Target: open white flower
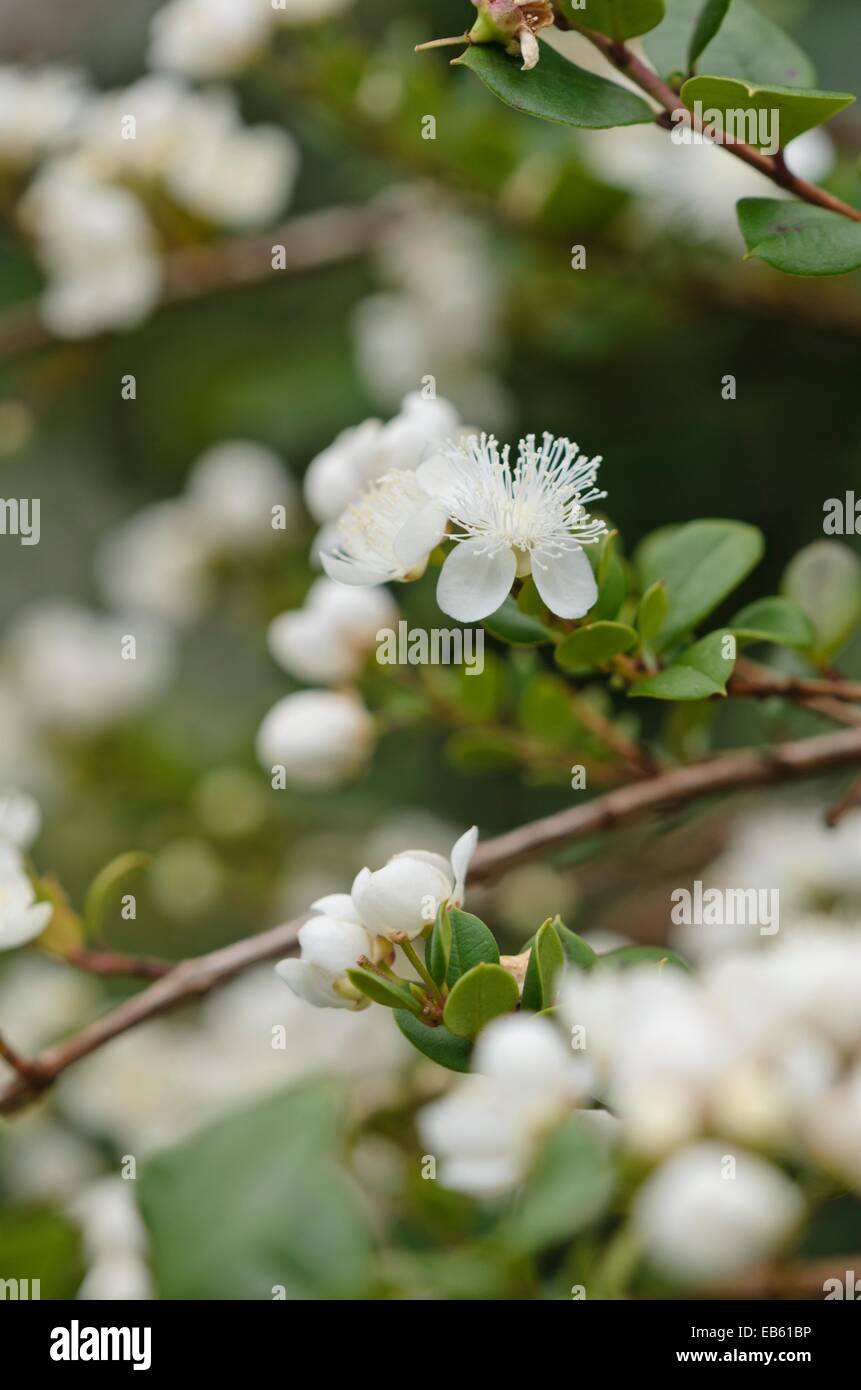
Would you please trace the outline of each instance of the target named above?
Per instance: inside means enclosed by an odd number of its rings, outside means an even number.
[[[357,774],[367,762],[374,744],[374,721],[356,694],[351,691],[337,692],[314,689],[288,695],[275,704],[264,718],[257,735],[257,753],[262,764],[267,767],[283,765],[287,781],[298,786],[316,788],[330,788],[341,784]]]
[[[444,903],[457,907],[463,904],[467,871],[478,840],[477,827],[473,826],[454,845],[449,862],[442,856],[429,851],[411,850],[396,855],[380,870],[373,872],[367,867],[361,870],[353,883],[351,899],[359,918],[373,935],[391,939],[395,933],[403,933],[412,940],[433,920],[440,905]]]
[[[331,548],[322,552],[321,561],[327,574],[340,583],[364,586],[419,578],[426,567],[429,555],[444,534],[447,520],[444,507],[425,492],[414,471],[393,470],[367,486],[359,499],[348,507],[335,525]]]
[[[585,507],[591,502],[606,495],[594,486],[601,459],[581,456],[575,443],[545,433],[540,445],[533,434],[520,441],[516,465],[511,466],[508,445],[501,450],[494,436],[471,436],[463,446],[449,443],[419,466],[416,477],[424,490],[440,504],[454,525],[455,547],[443,565],[436,594],[440,609],[462,622],[478,621],[495,611],[507,596],[516,577],[532,574],[537,590],[549,609],[562,618],[581,618],[597,601],[597,585],[583,546],[599,541],[607,531],[604,522],[590,517]]]
[[[268,39],[273,13],[269,0],[173,0],[153,15],[148,60],[152,66],[204,79],[236,73],[249,62]]]
[[[34,939],[44,931],[52,915],[53,907],[49,902],[37,902],[33,885],[24,868],[18,851],[9,844],[0,845],[0,950],[14,949]]]
[[[316,1007],[360,1009],[368,1005],[371,1001],[351,984],[345,973],[363,957],[373,958],[373,943],[358,917],[348,895],[343,894],[321,899],[311,907],[318,913],[302,926],[298,935],[301,951],[301,959],[284,959],[275,967],[278,974],[295,994]]]
[[[525,1176],[543,1134],[567,1114],[580,1095],[578,1069],[562,1038],[547,1019],[524,1015],[513,1015],[491,1022],[480,1034],[473,1057],[473,1070],[480,1073],[461,1081],[445,1098],[421,1111],[418,1131],[427,1150],[441,1158],[440,1179],[448,1187],[487,1198],[507,1191]]]
[[[298,503],[295,485],[276,453],[264,445],[249,440],[229,440],[209,448],[197,459],[188,477],[187,494],[201,530],[217,552],[246,553],[276,541],[280,532],[272,526],[276,507],[283,507],[285,520],[288,524],[296,518]]]

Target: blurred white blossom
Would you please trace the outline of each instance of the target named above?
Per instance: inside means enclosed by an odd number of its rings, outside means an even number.
[[[268,643],[271,654],[287,673],[306,683],[339,684],[357,679],[375,645],[378,630],[396,623],[398,610],[386,588],[360,588],[344,586],[326,578],[318,578],[312,585],[301,608],[280,614],[269,626]]]
[[[258,758],[265,768],[283,767],[286,783],[302,787],[324,789],[338,786],[356,776],[365,766],[372,754],[376,739],[374,720],[354,691],[330,691],[313,689],[285,696],[272,707],[260,725],[256,743]]]
[[[28,68],[5,64],[0,69],[0,170],[5,163],[23,167],[35,163],[72,142],[89,97],[89,92],[85,76],[76,69],[54,65]]]

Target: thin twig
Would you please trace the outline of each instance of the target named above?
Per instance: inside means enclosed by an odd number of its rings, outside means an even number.
[[[39,1085],[41,1081],[38,1065],[25,1059],[0,1036],[0,1058],[13,1068],[23,1083],[29,1088],[34,1085]]]
[[[282,225],[255,236],[171,251],[164,257],[161,305],[170,305],[259,282],[282,273],[272,267],[273,246],[284,246],[284,271],[292,273],[313,270],[365,253],[374,243],[384,221],[381,207],[374,205],[336,207],[295,217]],[[70,340],[56,338],[42,321],[36,304],[18,305],[0,315],[0,362],[12,360],[50,345],[69,346]]]
[[[79,969],[105,977],[124,976],[152,979],[158,979],[170,973],[176,966],[175,962],[152,957],[131,955],[106,951],[94,951],[81,948],[72,951],[62,956],[63,960]]]

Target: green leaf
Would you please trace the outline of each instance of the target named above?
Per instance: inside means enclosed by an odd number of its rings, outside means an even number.
[[[573,1116],[558,1128],[543,1145],[538,1160],[509,1216],[501,1224],[498,1235],[505,1245],[518,1254],[526,1255],[567,1241],[600,1217],[607,1209],[615,1184],[612,1156],[607,1148],[582,1119]]]
[[[690,966],[681,955],[665,947],[649,945],[645,946],[629,946],[617,948],[599,955],[596,962],[601,966],[608,965],[626,968],[642,964],[654,963],[660,966],[669,965],[690,972]]]
[[[463,1038],[474,1038],[493,1018],[516,1011],[519,998],[518,988],[514,977],[500,965],[480,963],[459,978],[447,998],[443,1016],[445,1025],[453,1035]]]
[[[861,268],[861,222],[855,223],[841,214],[796,201],[753,198],[745,198],[736,205],[739,224],[747,249],[747,258],[755,256],[784,273],[805,277],[821,277],[844,275]]]
[[[121,891],[124,880],[133,872],[144,868],[149,865],[151,858],[149,854],[137,851],[131,851],[120,855],[103,867],[94,878],[87,892],[84,907],[84,918],[88,932],[92,936],[99,935],[104,927],[104,921],[107,911],[113,900],[122,896]]]
[[[426,962],[429,972],[437,985],[441,986],[446,980],[452,945],[452,927],[446,903],[442,903],[439,907],[426,952]]]
[[[17,1281],[20,1300],[70,1300],[74,1298],[86,1271],[80,1231],[70,1219],[53,1210],[29,1208],[3,1211],[0,1215],[0,1280]],[[11,1287],[4,1293],[0,1283],[0,1298],[13,1299]],[[42,1142],[50,1143],[50,1136],[44,1136]],[[34,1280],[39,1282],[39,1290],[34,1290]]]
[[[356,966],[347,970],[346,974],[353,985],[374,1002],[396,1010],[410,1009],[420,1014],[420,1006],[411,994],[408,988],[386,979],[365,968]]]
[[[816,665],[826,665],[831,661],[861,624],[861,561],[849,547],[835,540],[820,540],[801,550],[788,566],[781,585],[784,594],[802,608],[813,624],[816,636],[809,656]]]
[[[856,100],[852,94],[777,86],[762,86],[727,77],[703,75],[691,78],[681,88],[681,98],[691,112],[699,102],[707,125],[713,124],[713,112],[721,112],[721,122],[716,123],[736,139],[759,148],[767,147],[775,135],[781,149],[802,134],[828,121]],[[745,125],[732,128],[731,121],[740,121],[740,114],[745,117]],[[758,113],[764,113],[767,119],[761,126]]]
[[[512,598],[508,597],[498,610],[483,620],[483,626],[496,637],[512,645],[519,646],[533,646],[555,640],[554,632],[532,615],[521,610]]]
[[[576,722],[573,715],[570,690],[564,679],[548,672],[540,672],[529,681],[518,703],[518,723],[534,739],[557,745],[572,741]]]
[[[695,25],[688,52],[688,69],[693,70],[699,57],[717,35],[727,15],[731,0],[700,0],[701,10]]]
[[[344,1113],[341,1087],[315,1080],[281,1092],[218,1121],[178,1147],[161,1153],[143,1169],[136,1186],[149,1234],[154,1273],[161,1298],[173,1300],[271,1300],[273,1286],[283,1285],[290,1300],[356,1299],[368,1296],[374,1271],[372,1246],[361,1204],[333,1157]]]
[[[813,65],[794,40],[746,0],[734,0],[717,34],[701,53],[698,67],[704,73],[738,78],[757,83],[804,87],[814,87],[816,78]],[[690,54],[695,32],[702,13],[704,0],[667,0],[667,17],[646,39],[647,52],[663,76],[687,74]]]
[[[576,26],[594,30],[620,41],[649,32],[660,24],[665,14],[665,0],[587,0],[586,6],[573,4],[571,0],[560,0],[560,7],[564,15]]]
[[[814,628],[808,616],[799,604],[783,597],[769,597],[758,600],[741,610],[731,621],[729,626],[741,644],[761,642],[767,642],[805,650],[812,646],[815,640]]]
[[[401,1032],[416,1049],[431,1060],[453,1072],[469,1073],[472,1048],[471,1040],[454,1036],[445,1026],[430,1027],[411,1013],[398,1012],[393,1016]]]
[[[755,527],[729,520],[701,520],[676,528],[659,538],[648,538],[638,553],[642,586],[644,590],[660,579],[667,584],[668,614],[658,636],[658,647],[668,647],[694,628],[735,588],[742,582],[761,559],[764,548],[763,534]]]
[[[451,909],[449,914],[452,928],[451,950],[446,982],[451,990],[460,977],[480,963],[498,964],[500,956],[497,943],[490,929],[478,918],[459,909]]]
[[[518,111],[549,121],[579,128],[600,129],[651,122],[654,114],[645,101],[626,89],[582,69],[564,58],[546,43],[542,43],[540,63],[530,72],[521,71],[520,59],[508,55],[497,45],[471,45],[456,62],[470,68],[495,96]]]
[[[605,542],[600,548],[593,546],[583,547],[594,572],[599,591],[598,600],[590,611],[590,618],[592,622],[615,619],[626,597],[628,584],[625,566],[615,550],[615,532],[610,534]]]
[[[589,970],[593,968],[599,958],[597,954],[589,944],[565,925],[557,914],[553,924],[562,945],[567,960],[581,970]]]
[[[726,694],[726,683],[734,668],[735,658],[723,655],[724,640],[730,635],[725,631],[718,631],[708,635],[679,655],[670,667],[634,683],[628,692],[631,697],[646,697],[668,700],[700,700]]]
[[[585,673],[608,665],[612,658],[629,650],[636,645],[637,637],[635,630],[624,624],[614,622],[600,621],[578,629],[567,636],[556,646],[554,654],[557,663],[566,671],[573,674]]]
[[[666,618],[668,609],[668,599],[666,586],[663,581],[657,581],[649,587],[643,595],[637,611],[636,622],[642,644],[647,647],[651,647]]]
[[[552,920],[548,919],[540,928],[533,941],[523,988],[522,1005],[524,1009],[540,1012],[554,1003],[557,978],[565,965],[565,954],[559,934]]]

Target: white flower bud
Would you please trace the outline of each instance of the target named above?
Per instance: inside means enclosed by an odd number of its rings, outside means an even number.
[[[310,690],[289,695],[280,700],[265,717],[258,732],[256,746],[259,759],[264,768],[283,764],[287,780],[295,785],[317,788],[335,787],[359,773],[370,756],[375,740],[374,721],[355,693]]]
[[[238,440],[225,442],[206,451],[195,463],[188,480],[188,495],[204,533],[216,549],[241,553],[275,541],[279,533],[273,527],[273,507],[283,506],[288,518],[295,518],[297,502],[295,487],[277,455],[271,450],[255,442]]]
[[[803,1201],[797,1188],[778,1168],[751,1154],[727,1152],[718,1142],[700,1142],[676,1154],[655,1171],[638,1193],[632,1210],[635,1227],[650,1259],[678,1279],[700,1283],[732,1278],[771,1254],[790,1234],[803,1215]]]
[[[365,930],[358,922],[339,917],[323,914],[314,917],[299,930],[301,959],[285,959],[276,966],[276,971],[294,993],[314,1006],[359,1009],[370,1003],[348,980],[346,973],[363,956],[372,957],[372,944]]]
[[[0,792],[0,843],[5,843],[20,849],[28,849],[36,839],[41,827],[41,812],[35,798],[25,793],[14,791]]]
[[[412,940],[433,920],[440,904],[462,905],[467,868],[477,842],[477,830],[474,826],[458,840],[453,848],[450,863],[441,856],[423,851],[410,851],[394,856],[385,867],[375,872],[365,867],[357,876],[352,889],[352,900],[359,917],[373,934],[391,939],[395,933],[403,933]]]
[[[16,948],[34,939],[46,928],[54,910],[49,902],[36,902],[36,895],[31,881],[24,868],[17,850],[8,844],[0,844],[0,951]]]

